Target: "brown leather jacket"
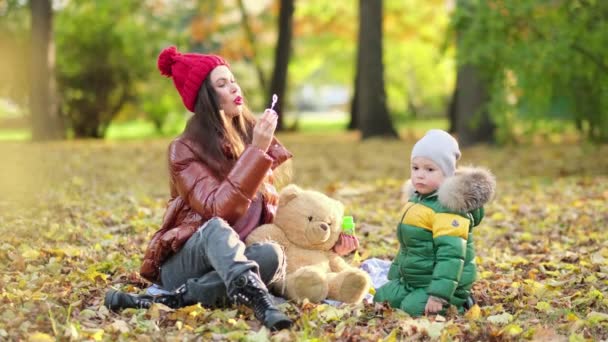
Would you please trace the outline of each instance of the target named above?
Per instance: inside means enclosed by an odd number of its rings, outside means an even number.
[[[141,276],[152,282],[159,283],[160,267],[172,254],[178,251],[184,244],[205,222],[213,217],[220,217],[232,225],[246,214],[253,198],[264,181],[269,171],[293,156],[275,138],[266,153],[252,145],[247,146],[227,176],[222,180],[217,179],[208,167],[206,161],[199,159],[194,152],[195,144],[182,137],[178,137],[170,144],[168,152],[171,196],[161,227],[153,236],[146,251],[140,270]],[[263,196],[262,224],[272,222],[276,209],[276,196]],[[260,222],[260,217],[245,218]]]

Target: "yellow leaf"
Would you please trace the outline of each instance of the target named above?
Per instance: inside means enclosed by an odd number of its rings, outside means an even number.
[[[543,312],[549,312],[552,308],[550,304],[546,302],[542,301],[536,304],[536,309]]]
[[[480,307],[476,304],[468,310],[465,314],[465,318],[469,319],[470,320],[478,320],[481,316],[481,311]]]
[[[568,315],[566,317],[568,321],[573,322],[578,320],[579,319],[577,315],[573,313],[568,313]]]
[[[517,256],[511,260],[511,263],[516,265],[521,264],[525,265],[529,263],[529,260],[526,259],[520,256]]]
[[[512,321],[513,317],[512,315],[506,312],[504,312],[504,313],[487,317],[487,320],[492,323],[501,325],[510,323]]]
[[[591,288],[593,289],[589,292],[588,297],[591,298],[595,299],[602,300],[604,297],[603,293],[598,290],[594,288]]]
[[[103,339],[104,331],[105,330],[98,329],[100,330],[96,330],[91,336],[95,341],[101,341]]]
[[[49,335],[45,333],[37,332],[29,336],[28,341],[31,342],[52,342],[56,340]]]
[[[594,311],[592,311],[586,317],[589,322],[593,325],[598,324],[596,323],[608,321],[608,314]]]
[[[73,340],[78,340],[80,335],[77,329],[74,325],[75,324],[69,324],[69,326],[68,330],[66,334],[66,338],[69,334],[69,337]]]
[[[355,253],[353,258],[353,262],[356,266],[357,265],[361,264],[362,260],[360,255],[359,255],[358,251],[355,251]]]
[[[521,334],[523,330],[519,325],[515,324],[510,324],[503,329],[503,330],[506,334],[514,336],[517,335]]]
[[[520,239],[523,241],[530,242],[534,240],[535,239],[533,235],[532,234],[528,232],[525,232],[521,234]]]
[[[485,279],[493,277],[495,274],[494,272],[488,271],[484,271],[480,273],[480,277],[481,279]]]
[[[571,342],[584,342],[589,341],[581,334],[577,333],[573,333],[568,337],[568,341]]]
[[[22,256],[23,258],[31,260],[36,259],[40,256],[41,253],[37,250],[32,249],[28,249],[22,253]]]
[[[46,300],[48,298],[48,294],[38,291],[37,291],[33,293],[31,298],[33,299],[31,300]]]
[[[580,200],[577,200],[572,202],[572,206],[575,207],[579,208],[585,206],[585,203],[584,202]]]
[[[383,339],[383,342],[397,342],[397,334],[399,329],[393,329],[390,334]]]
[[[100,278],[105,281],[106,280],[107,280],[108,275],[100,272],[92,268],[90,268],[85,272],[85,276],[90,280],[94,282],[95,282],[97,278]]]
[[[506,217],[503,213],[499,212],[495,212],[491,217],[492,221],[493,220],[501,221],[505,219]]]
[[[585,278],[585,281],[589,283],[592,283],[597,281],[599,279],[594,275],[589,275],[589,276]]]
[[[62,248],[64,254],[70,257],[75,257],[80,256],[81,252],[81,251],[79,248],[73,247]]]
[[[513,266],[511,263],[501,262],[503,263],[499,263],[495,265],[502,270],[510,270],[514,267]]]

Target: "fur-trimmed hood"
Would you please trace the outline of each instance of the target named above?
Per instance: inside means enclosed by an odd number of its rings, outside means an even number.
[[[459,212],[468,212],[481,207],[494,198],[496,185],[496,181],[494,175],[488,170],[484,168],[474,167],[462,167],[457,169],[454,175],[446,178],[437,191],[438,200],[440,204],[451,210]],[[405,192],[410,199],[415,193],[415,189],[410,178],[405,185]]]

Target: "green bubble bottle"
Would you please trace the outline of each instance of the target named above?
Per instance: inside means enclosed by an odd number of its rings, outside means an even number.
[[[343,233],[349,235],[355,235],[355,224],[353,216],[344,216],[343,218],[342,227]]]

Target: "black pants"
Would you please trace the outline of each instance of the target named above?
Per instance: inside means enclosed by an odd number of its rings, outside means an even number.
[[[234,279],[245,272],[250,271],[259,274],[263,282],[268,285],[284,277],[285,271],[285,258],[282,248],[278,245],[271,242],[254,244],[246,247],[237,234],[223,219],[215,218],[210,220],[190,238],[180,250],[161,266],[161,279],[163,288],[172,291],[185,284],[186,289],[184,300],[186,305],[197,303],[208,306],[223,306],[228,303],[227,290]]]

